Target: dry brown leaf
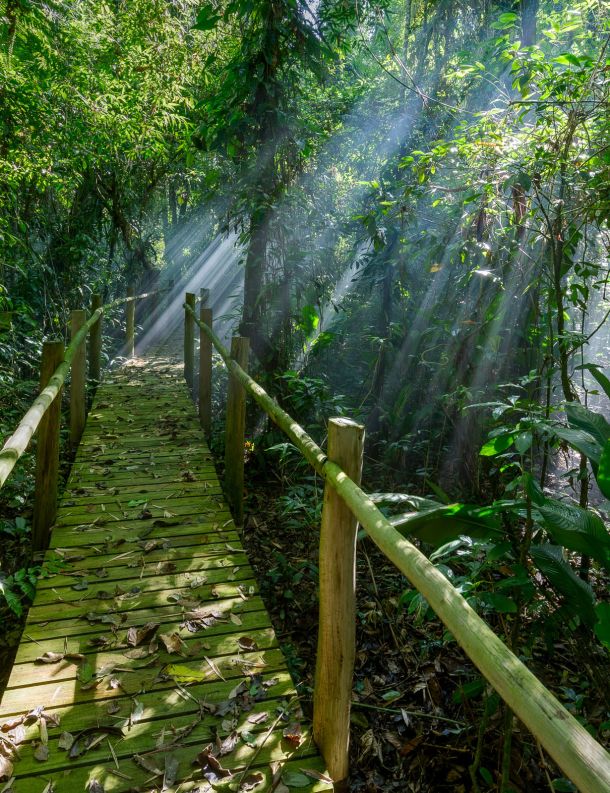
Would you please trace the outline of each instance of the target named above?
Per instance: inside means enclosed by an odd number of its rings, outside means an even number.
[[[293,723],[287,727],[283,731],[283,738],[291,744],[295,749],[299,747],[301,743],[302,737],[301,729],[301,725],[297,723]]]
[[[178,633],[175,632],[171,634],[159,634],[158,637],[165,647],[168,653],[181,653],[183,642]]]
[[[319,772],[314,769],[303,768],[298,769],[305,775],[328,784],[332,785],[334,780],[326,774]]]
[[[239,740],[239,736],[237,732],[233,731],[227,736],[223,739],[217,738],[217,742],[218,754],[219,757],[230,753],[233,751]]]
[[[238,639],[238,645],[241,650],[246,651],[254,651],[258,649],[256,642],[251,638],[247,636],[243,636]]]
[[[230,770],[223,768],[218,760],[212,753],[213,745],[209,743],[197,756],[193,762],[194,765],[200,765],[203,775],[209,782],[213,783],[232,775]]]
[[[83,660],[85,656],[79,653],[58,653],[47,651],[35,659],[35,663],[40,664],[54,664],[66,660],[78,663]]]
[[[241,780],[239,791],[248,791],[252,790],[260,784],[264,779],[264,775],[259,772],[251,772]]]
[[[126,640],[128,645],[132,647],[136,647],[153,636],[159,627],[159,624],[150,622],[139,628],[133,626],[128,629]]]

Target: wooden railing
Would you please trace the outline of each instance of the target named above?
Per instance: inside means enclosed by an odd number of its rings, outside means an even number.
[[[90,317],[85,310],[72,310],[70,326],[71,340],[66,349],[61,338],[43,342],[40,376],[40,393],[0,452],[0,488],[4,485],[16,463],[28,447],[34,433],[38,430],[38,440],[36,450],[36,463],[32,544],[35,551],[44,550],[48,544],[49,529],[54,522],[57,510],[61,409],[61,394],[67,375],[71,370],[70,399],[70,445],[73,452],[79,443],[85,424],[87,412],[87,374],[93,392],[100,379],[102,344],[102,317],[106,311],[125,304],[125,355],[133,358],[135,346],[135,307],[138,300],[155,297],[168,290],[164,289],[137,295],[130,289],[128,296],[103,305],[99,293],[92,296]],[[89,340],[88,351],[86,341],[88,336]]]
[[[608,793],[610,789],[610,755],[517,657],[510,650],[445,577],[413,544],[400,534],[360,487],[364,427],[341,417],[328,421],[328,457],[302,427],[288,414],[246,373],[248,339],[234,336],[230,354],[212,330],[212,314],[202,303],[199,319],[195,314],[192,297],[184,303],[185,319],[200,328],[200,352],[200,415],[208,417],[211,411],[210,395],[211,347],[215,347],[230,373],[226,428],[227,492],[238,526],[243,518],[243,482],[245,394],[249,394],[287,436],[325,482],[319,553],[319,631],[314,693],[314,736],[337,788],[343,787],[348,774],[349,721],[355,651],[356,580],[356,535],[358,522],[385,555],[420,592],[482,674],[582,793]],[[194,383],[194,334],[185,337],[185,371],[190,371]]]

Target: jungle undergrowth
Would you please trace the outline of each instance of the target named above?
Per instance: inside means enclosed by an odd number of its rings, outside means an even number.
[[[494,791],[501,780],[504,718],[501,702],[432,613],[427,604],[366,537],[358,542],[357,642],[351,746],[351,791],[402,791],[407,780],[412,791]],[[246,467],[247,494],[244,544],[261,585],[261,592],[296,684],[305,697],[304,709],[311,713],[317,630],[317,554],[323,483],[313,476],[290,476],[286,468],[281,476],[262,475],[255,464]],[[595,684],[587,678],[577,652],[578,638],[569,634],[556,641],[551,656],[540,635],[518,649],[526,654],[528,666],[602,742],[610,740],[610,723],[604,723],[605,711]],[[551,779],[555,790],[575,790],[540,749],[529,732],[515,719],[507,791],[548,791]],[[511,630],[510,616],[489,611],[484,615],[501,637]],[[456,570],[468,577],[469,561]],[[522,625],[521,636],[532,626]],[[376,489],[372,482],[366,490]]]

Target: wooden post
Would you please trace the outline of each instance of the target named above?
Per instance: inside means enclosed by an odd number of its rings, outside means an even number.
[[[350,709],[355,652],[356,608],[356,550],[357,520],[331,484],[327,483],[324,491],[319,554],[319,626],[314,695],[313,734],[337,790],[347,790]],[[348,419],[334,418],[328,422],[328,458],[339,466],[358,485],[361,478],[364,435],[364,427]]]
[[[89,377],[93,393],[101,380],[101,363],[102,341],[102,317],[100,317],[96,323],[91,327],[89,338]],[[102,298],[100,294],[96,293],[92,295],[91,306],[91,314],[102,306]]]
[[[71,448],[74,452],[80,441],[86,420],[86,341],[83,340],[73,357],[71,369],[70,404],[70,442]],[[85,310],[72,310],[71,315],[71,336],[72,340],[87,320],[87,314]]]
[[[235,524],[239,526],[243,525],[244,510],[243,505],[244,475],[244,448],[246,405],[246,394],[244,388],[234,376],[230,374],[228,386],[225,443],[225,484],[227,496],[233,513]],[[232,337],[231,356],[243,370],[247,372],[249,348],[249,339],[245,337]]]
[[[126,357],[133,358],[135,353],[135,300],[131,300],[126,303]],[[133,298],[135,294],[134,288],[130,287],[127,291],[127,296]]]
[[[212,409],[211,405],[212,389],[212,342],[204,332],[200,329],[199,382],[199,417],[201,426],[207,439],[211,436],[211,423]],[[213,321],[213,314],[212,309],[204,307],[203,302],[200,306],[200,321],[211,328]]]
[[[35,494],[32,540],[34,551],[42,551],[48,547],[49,529],[54,522],[57,509],[61,404],[61,390],[42,418],[39,425],[36,458]],[[42,356],[40,382],[41,392],[63,359],[64,353],[64,344],[62,340],[44,341]]]
[[[193,314],[185,308],[184,345],[184,377],[192,394],[194,384],[194,328],[195,326]],[[185,302],[193,311],[195,310],[196,298],[195,294],[186,292]]]

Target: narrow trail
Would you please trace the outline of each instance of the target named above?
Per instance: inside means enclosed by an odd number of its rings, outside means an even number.
[[[51,536],[51,544],[0,711],[4,761],[14,763],[12,790],[16,793],[120,792],[134,790],[209,790],[223,780],[231,790],[270,790],[296,780],[313,791],[333,789],[323,778],[324,767],[298,706],[295,690],[238,534],[227,506],[175,353],[180,341],[174,334],[168,343],[114,371],[98,389]]]

